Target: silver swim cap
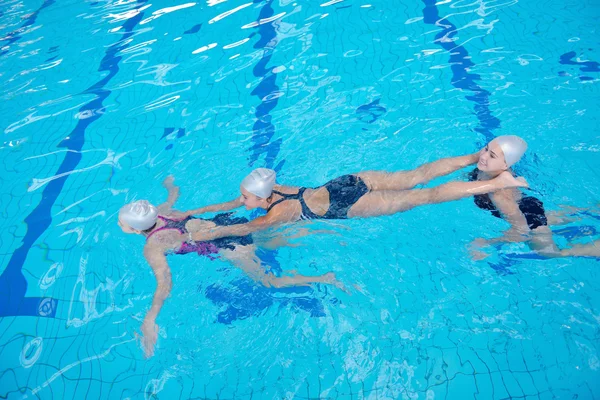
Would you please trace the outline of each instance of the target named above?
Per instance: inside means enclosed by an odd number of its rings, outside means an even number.
[[[140,200],[124,205],[119,212],[119,219],[124,223],[136,230],[143,231],[148,229],[155,225],[158,217],[158,210],[146,200]]]
[[[261,198],[267,198],[271,195],[273,187],[274,187],[276,178],[276,172],[273,170],[265,168],[259,168],[254,170],[242,181],[241,186],[249,192]]]
[[[519,161],[527,149],[527,143],[521,138],[515,135],[506,135],[504,136],[500,136],[494,139],[491,143],[497,143],[501,148],[504,154],[506,164],[509,167],[513,165]]]

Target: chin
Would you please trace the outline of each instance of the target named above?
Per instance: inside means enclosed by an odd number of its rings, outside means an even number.
[[[478,162],[477,167],[478,169],[482,171],[487,171],[487,166],[485,165],[483,165],[479,163]]]

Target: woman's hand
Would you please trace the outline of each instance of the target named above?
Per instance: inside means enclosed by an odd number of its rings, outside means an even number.
[[[173,187],[174,185],[174,178],[172,175],[168,175],[163,181],[162,184],[167,190]]]
[[[142,340],[142,344],[146,358],[153,356],[155,347],[157,340],[159,326],[155,324],[154,320],[149,318],[145,318],[141,328],[143,335]]]

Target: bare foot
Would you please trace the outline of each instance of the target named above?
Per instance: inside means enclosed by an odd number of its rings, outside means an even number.
[[[495,179],[504,187],[502,188],[521,187],[528,188],[529,186],[526,180],[522,177],[513,177],[511,173],[504,171]]]

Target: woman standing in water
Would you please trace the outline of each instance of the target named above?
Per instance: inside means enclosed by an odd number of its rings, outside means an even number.
[[[578,245],[565,249],[559,249],[554,241],[552,232],[548,226],[561,224],[567,222],[562,217],[563,213],[546,213],[543,203],[535,197],[522,195],[521,191],[514,188],[508,188],[488,194],[482,194],[474,196],[475,204],[480,208],[491,212],[493,216],[504,219],[510,224],[510,228],[500,237],[493,239],[479,239],[474,242],[474,247],[479,248],[503,242],[527,242],[530,248],[540,255],[553,258],[578,256],[587,257],[600,257],[600,240],[584,245]],[[520,160],[527,148],[526,142],[518,136],[500,136],[491,141],[480,153],[477,164],[477,168],[468,175],[471,181],[489,180],[504,173]],[[473,250],[475,258],[482,258],[486,254]]]

